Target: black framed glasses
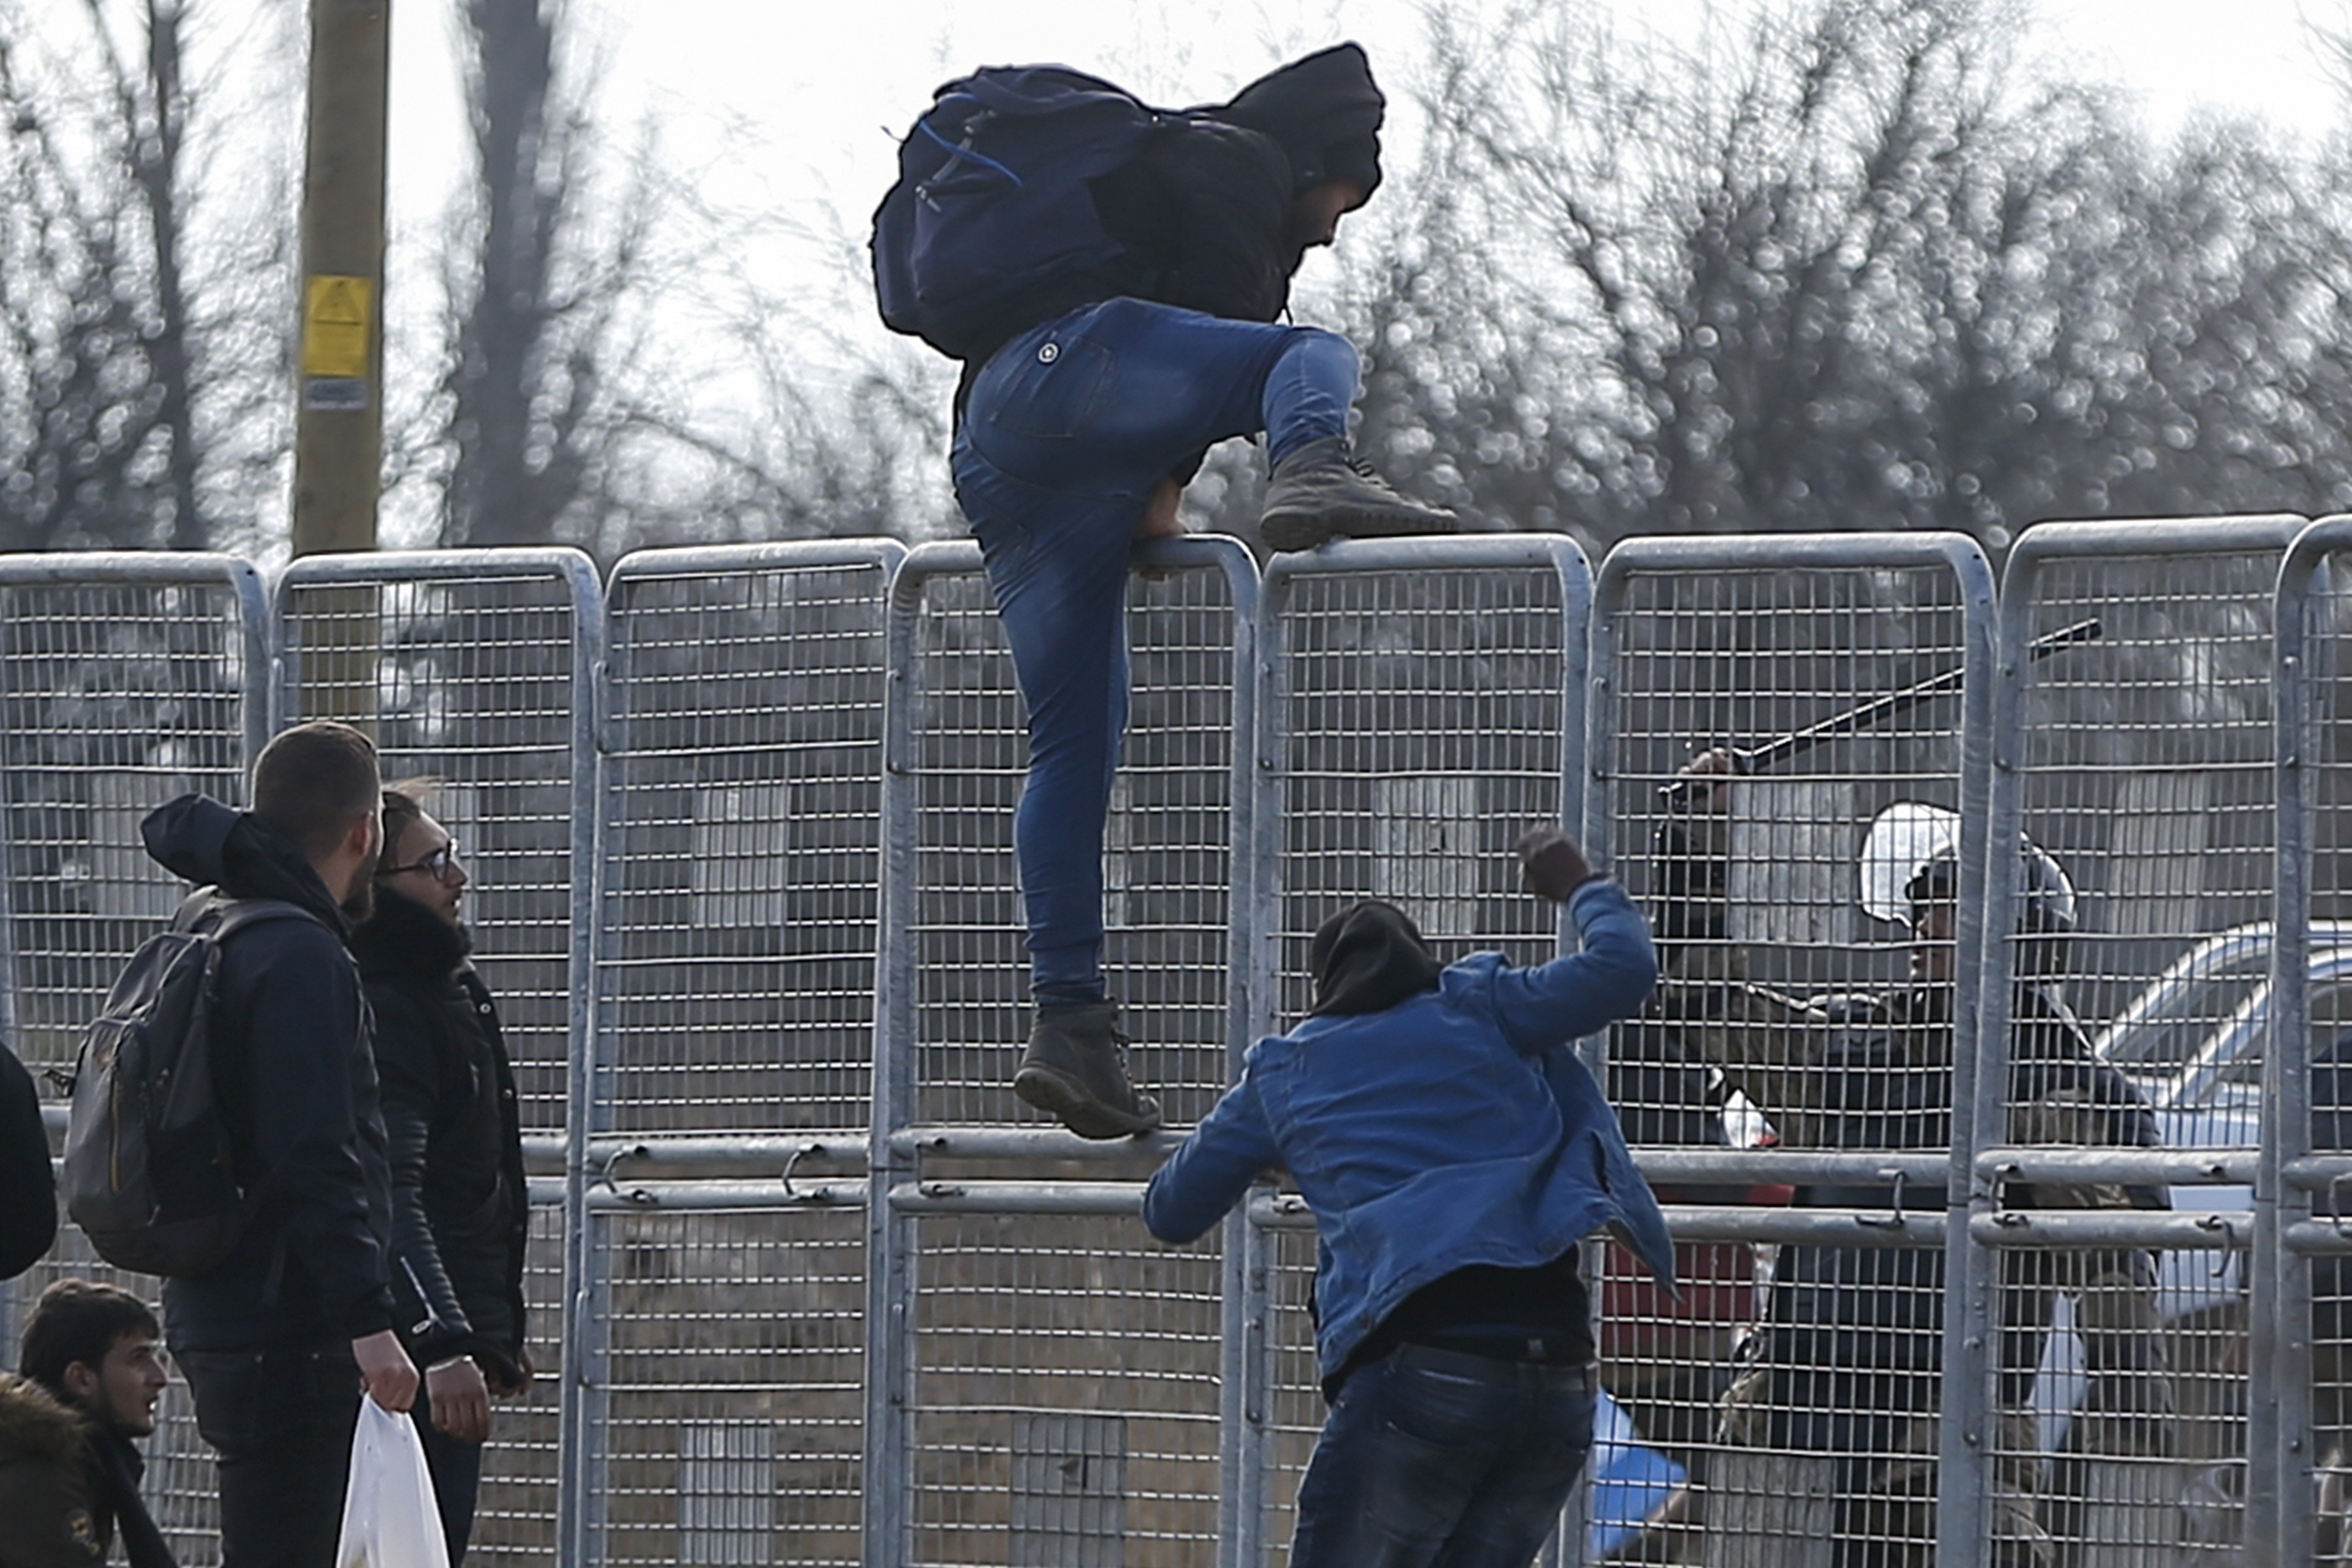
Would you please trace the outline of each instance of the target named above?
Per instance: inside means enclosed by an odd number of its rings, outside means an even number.
[[[416,861],[408,864],[381,867],[377,873],[379,877],[386,877],[412,871],[424,871],[438,881],[446,883],[457,863],[457,844],[452,838]]]

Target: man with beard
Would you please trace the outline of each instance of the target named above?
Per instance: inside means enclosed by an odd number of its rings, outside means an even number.
[[[115,1286],[68,1279],[54,1282],[42,1292],[23,1332],[20,1382],[0,1385],[0,1424],[21,1437],[59,1431],[60,1419],[78,1435],[80,1473],[77,1479],[52,1456],[58,1448],[19,1440],[0,1457],[0,1564],[103,1563],[119,1536],[131,1568],[175,1568],[173,1557],[138,1494],[145,1463],[133,1440],[153,1434],[157,1399],[168,1382],[163,1361],[160,1326],[146,1302]]]
[[[395,1294],[404,1339],[414,1360],[427,1369],[417,1413],[453,1567],[464,1558],[478,1495],[483,1445],[491,1428],[490,1396],[520,1396],[531,1382],[520,1287],[529,1220],[515,1085],[492,998],[469,961],[470,939],[459,906],[469,880],[450,832],[423,809],[426,780],[392,785],[382,797],[386,851],[377,873],[374,913],[354,932],[353,944],[375,1021],[374,1044],[390,1155]]]
[[[373,744],[348,725],[311,721],[278,734],[256,760],[248,813],[192,793],[149,815],[142,832],[151,856],[199,888],[194,922],[215,921],[232,900],[266,899],[294,906],[290,915],[248,924],[219,946],[212,1028],[216,1095],[251,1215],[235,1248],[216,1267],[165,1283],[167,1339],[194,1396],[199,1430],[217,1453],[224,1568],[332,1568],[361,1388],[393,1412],[409,1408],[419,1379],[392,1325],[389,1182],[366,1007],[347,934],[367,910],[381,844],[380,779]]]

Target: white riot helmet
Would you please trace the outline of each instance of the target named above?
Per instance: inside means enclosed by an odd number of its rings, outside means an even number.
[[[1959,818],[1957,812],[1922,802],[1904,801],[1889,806],[1873,821],[1859,860],[1860,900],[1866,911],[1883,920],[1910,926],[1918,905],[1932,900],[1958,897]],[[2065,971],[2069,938],[2077,926],[2077,898],[2074,885],[2055,859],[2027,837],[2020,835],[2014,932],[2020,938],[2014,972],[2021,980],[2053,978]]]

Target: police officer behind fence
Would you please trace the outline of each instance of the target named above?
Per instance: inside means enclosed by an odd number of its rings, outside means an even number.
[[[1750,1365],[1726,1398],[1706,1522],[1710,1539],[1742,1542],[1743,1562],[1853,1568],[1932,1568],[1946,1258],[1940,1249],[1786,1246],[1780,1249],[1766,1322],[1749,1343]],[[1795,1149],[1948,1150],[1951,1134],[1957,854],[1948,834],[1895,877],[1913,936],[1910,985],[1884,994],[1799,1000],[1748,982],[1736,954],[1690,957],[1664,989],[1666,1009]],[[2063,1562],[2059,1542],[2082,1530],[2079,1515],[2058,1499],[2037,1505],[2037,1447],[2024,1414],[2057,1294],[2074,1294],[2094,1381],[2071,1445],[2092,1455],[2168,1454],[2174,1437],[2151,1259],[2145,1251],[2026,1249],[2003,1258],[1996,1488],[1989,1520],[2000,1568],[2041,1568]],[[2010,1044],[2007,1142],[2150,1147],[2159,1140],[2154,1115],[2123,1075],[2098,1059],[2054,990],[2074,921],[2074,893],[2053,859],[2027,841],[2008,873],[2021,879],[2019,941]],[[1692,899],[1721,893],[1728,782],[1694,794],[1697,813],[1662,834],[1661,883]],[[2137,1186],[2007,1182],[2000,1196],[2005,1208],[2163,1207],[2163,1193]],[[1798,1189],[1797,1207],[1944,1211],[1943,1193],[1815,1186]],[[1660,918],[1682,933],[1721,932],[1720,912],[1682,907]],[[1698,779],[1727,773],[1729,759],[1717,750],[1684,770]],[[1906,803],[1894,812],[1947,814]]]

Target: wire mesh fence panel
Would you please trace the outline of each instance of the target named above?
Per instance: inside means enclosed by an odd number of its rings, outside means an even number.
[[[601,1532],[600,1564],[856,1564],[859,1560],[865,1231],[859,1212],[748,1208],[636,1213],[603,1206],[585,1218],[597,1275],[610,1281],[604,1335],[602,1449],[590,1482]]]
[[[921,1216],[913,1222],[919,1281],[914,1315],[916,1386],[909,1565],[1064,1563],[1075,1568],[1181,1568],[1214,1558],[1219,1521],[1218,1342],[1223,1261],[1210,1241],[1175,1251],[1152,1241],[1133,1217],[961,1214]]]
[[[155,808],[189,790],[241,805],[255,737],[265,731],[269,627],[258,577],[244,563],[215,557],[57,556],[0,558],[0,800],[5,862],[0,947],[8,967],[0,998],[0,1033],[41,1081],[72,1069],[82,1035],[130,953],[165,925],[188,888],[146,854],[139,824]],[[180,1561],[195,1568],[218,1561],[212,1455],[197,1436],[186,1385],[175,1377],[159,1405],[157,1431],[143,1444],[149,1459],[145,1494]],[[62,1223],[56,1248],[29,1271],[0,1290],[0,1344],[11,1367],[26,1317],[43,1288],[67,1277],[115,1284],[157,1304],[163,1282],[106,1265],[70,1223]],[[54,1131],[62,1126],[64,1092],[44,1082]]]
[[[2227,1030],[2267,1034],[2281,1049],[2263,1083],[2263,1097],[2284,1113],[2272,1120],[2273,1155],[2292,1178],[2279,1182],[2280,1224],[2288,1242],[2278,1257],[2275,1291],[2280,1325],[2270,1355],[2284,1421],[2277,1437],[2282,1521],[2275,1552],[2332,1565],[2352,1563],[2352,517],[2315,523],[2296,542],[2279,578],[2281,737],[2278,953],[2247,953],[2244,967],[2267,969],[2267,987],[2245,986]]]
[[[1232,844],[1235,614],[1231,577],[1223,570],[1190,569],[1132,578],[1126,629],[1131,688],[1126,736],[1111,792],[1103,853],[1106,980],[1129,1037],[1133,1081],[1159,1098],[1164,1121],[1174,1126],[1195,1122],[1225,1085],[1234,854]],[[1026,768],[1025,716],[984,580],[974,570],[924,575],[910,693],[918,868],[909,929],[920,992],[915,1123],[992,1124],[1041,1119],[1012,1098],[1008,1087],[1029,1032],[1028,979],[1013,825]]]
[[[307,559],[294,564],[278,587],[283,654],[281,713],[287,722],[338,717],[371,727],[385,779],[432,779],[425,809],[451,831],[468,874],[462,908],[478,970],[498,1002],[502,1033],[515,1069],[526,1133],[554,1133],[565,1127],[571,1054],[576,903],[587,887],[587,865],[573,861],[576,831],[593,816],[593,751],[583,744],[583,720],[594,712],[587,674],[602,628],[600,596],[587,559],[567,551],[455,551]]]
[[[586,990],[595,770],[593,673],[600,652],[604,612],[592,565],[575,551],[517,550],[307,558],[278,581],[280,714],[288,722],[336,717],[370,729],[386,780],[429,779],[424,806],[452,835],[467,875],[460,908],[476,968],[497,1005],[503,1043],[512,1063],[525,1136],[566,1131]],[[568,1335],[558,1327],[564,1302],[560,1234],[533,1241],[530,1349],[547,1376],[546,1389],[499,1440],[505,1454],[487,1470],[480,1505],[509,1563],[557,1561],[559,1501],[550,1481],[564,1462],[548,1396],[564,1387]]]
[[[2252,518],[2175,523],[2044,525],[2021,535],[2003,581],[2003,671],[1995,743],[2014,763],[1998,785],[1988,881],[1985,1074],[2000,1115],[1979,1130],[1979,1148],[2210,1149],[2238,1155],[2231,1180],[2168,1182],[2121,1164],[1992,1184],[1997,1210],[2128,1215],[2213,1211],[2250,1239],[2253,1217],[2247,1167],[2261,1147],[2261,1032],[2231,1022],[2267,986],[2275,875],[2274,597],[2281,559],[2299,520]],[[2056,1550],[2086,1565],[2193,1562],[2242,1547],[2247,1478],[2248,1250],[2100,1245],[2084,1242],[2000,1253],[2002,1404],[2031,1416],[1999,1431],[1994,1471],[2052,1479],[2037,1521]],[[2034,643],[2095,622],[2099,633],[2036,659]]]
[[[1782,1568],[1835,1562],[1926,1565],[1937,1552],[1946,1201],[1956,1071],[1970,1048],[1955,998],[1973,976],[1965,931],[1914,922],[1911,883],[1939,849],[1965,899],[1984,810],[1966,781],[1983,722],[1960,674],[1980,674],[1990,638],[1990,575],[1971,544],[1952,536],[1632,541],[1603,563],[1593,626],[1591,831],[1654,924],[1663,972],[1649,1009],[1607,1040],[1607,1084],[1631,1139],[1675,1158],[1675,1178],[1656,1182],[1676,1231],[1682,1301],[1656,1291],[1621,1249],[1603,1253],[1602,1375],[1621,1439],[1595,1459],[1591,1511],[1612,1549],[1643,1560]]]
[[[1543,962],[1559,951],[1559,909],[1524,892],[1512,844],[1531,826],[1562,821],[1582,745],[1581,700],[1590,571],[1572,542],[1559,539],[1416,541],[1409,545],[1341,546],[1307,557],[1279,557],[1267,576],[1265,636],[1273,675],[1259,750],[1279,762],[1273,811],[1276,887],[1272,1030],[1295,1027],[1313,1005],[1308,945],[1321,922],[1358,899],[1379,899],[1402,908],[1445,961],[1496,949],[1519,965]],[[1323,1414],[1307,1311],[1312,1289],[1311,1239],[1304,1276],[1295,1269],[1297,1237],[1272,1239],[1264,1452],[1243,1460],[1259,1480],[1261,1561],[1287,1562],[1297,1483]]]
[[[1218,1542],[1223,1260],[1213,1241],[1172,1253],[1152,1241],[1108,1181],[1137,1183],[1156,1164],[1150,1145],[1071,1145],[1008,1092],[1031,1020],[1012,828],[1026,764],[1024,712],[975,550],[929,545],[901,569],[893,822],[908,852],[902,978],[884,1036],[892,1100],[877,1123],[1003,1134],[1013,1142],[942,1150],[935,1140],[877,1176],[888,1287],[874,1315],[908,1327],[882,1361],[905,1385],[869,1404],[895,1430],[869,1435],[869,1451],[889,1466],[870,1561],[955,1563],[1171,1563],[1196,1562]],[[1197,1121],[1227,1081],[1240,828],[1234,779],[1253,567],[1232,541],[1194,540],[1170,547],[1130,581],[1124,625],[1129,712],[1103,842],[1106,977],[1133,1045],[1129,1070],[1172,1124]],[[961,1213],[936,1214],[921,1205],[971,1183]],[[1094,1196],[1069,1207],[1082,1177]]]
[[[868,1119],[878,906],[885,582],[898,549],[888,545],[648,552],[625,559],[613,576],[610,643],[612,710],[599,996],[600,1134],[645,1134],[865,1128]]]
[[[194,789],[236,805],[245,800],[249,737],[266,702],[267,630],[257,580],[248,567],[219,558],[169,558],[160,570],[107,558],[0,559],[0,790],[5,790],[8,1043],[30,1063],[70,1063],[82,1029],[127,956],[167,921],[186,888],[146,854],[139,822],[173,797]]]

